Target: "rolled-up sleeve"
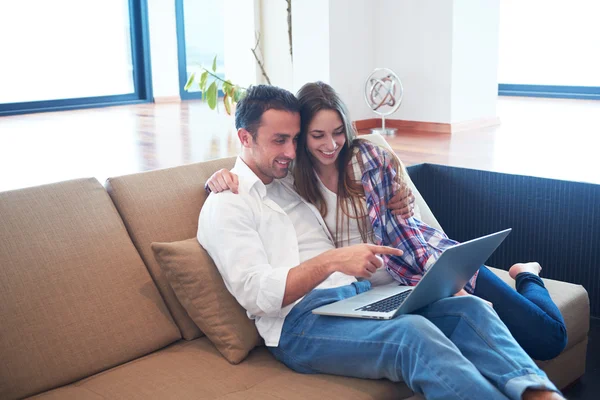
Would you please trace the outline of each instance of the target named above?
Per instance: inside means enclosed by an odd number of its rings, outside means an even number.
[[[223,278],[226,287],[251,316],[282,317],[289,311],[290,305],[282,309],[288,272],[294,265],[274,266],[270,264],[265,248],[258,231],[260,220],[248,202],[253,200],[227,192],[211,194],[204,205],[199,217],[198,240],[211,256]]]

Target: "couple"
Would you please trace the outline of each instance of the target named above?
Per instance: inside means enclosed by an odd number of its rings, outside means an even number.
[[[369,290],[372,284],[386,283],[394,279],[414,285],[443,249],[455,242],[415,219],[394,216],[385,203],[402,182],[394,155],[363,141],[356,140],[345,107],[331,87],[322,83],[306,84],[296,98],[287,91],[269,86],[254,86],[236,108],[236,125],[242,149],[233,171],[237,176],[233,179],[224,171],[212,178],[211,187],[220,190],[239,183],[239,195],[228,191],[210,195],[201,211],[198,234],[199,241],[214,259],[228,289],[256,322],[257,329],[276,358],[298,372],[331,374],[406,382],[411,389],[430,398],[516,399],[525,398],[561,398],[555,387],[517,343],[492,308],[475,296],[459,296],[441,300],[412,314],[385,321],[318,316],[311,313],[314,308]],[[556,322],[562,335],[546,333],[548,343],[559,341],[552,358],[565,346],[564,323],[538,276],[538,264],[519,264],[510,270],[517,275],[518,284],[536,295],[529,299],[494,280],[495,276],[483,266],[467,286],[467,290],[494,303],[509,302],[506,313],[515,320],[517,330],[530,328],[522,325],[523,313]],[[293,179],[287,169],[294,158]]]

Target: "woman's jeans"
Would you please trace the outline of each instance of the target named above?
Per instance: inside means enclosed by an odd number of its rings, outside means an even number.
[[[539,360],[549,360],[560,354],[567,344],[567,334],[565,325],[562,315],[552,300],[540,277],[530,273],[522,273],[516,276],[516,292],[484,265],[479,271],[474,294],[492,303],[495,310],[516,340],[532,358]]]
[[[322,373],[372,379],[386,378],[392,381],[404,381],[414,391],[425,395],[427,399],[519,399],[527,388],[558,390],[515,341],[491,307],[475,296],[446,298],[408,315],[402,315],[390,320],[361,319],[315,315],[311,311],[317,307],[350,297],[370,289],[370,282],[364,281],[337,288],[311,291],[286,317],[278,347],[269,348],[276,358],[297,372],[306,373]]]

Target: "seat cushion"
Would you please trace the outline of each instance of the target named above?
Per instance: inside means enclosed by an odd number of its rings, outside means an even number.
[[[27,396],[69,383],[147,354],[180,339],[180,334],[146,268],[127,233],[122,221],[102,185],[96,179],[83,179],[0,193],[0,399],[9,399]]]
[[[413,394],[404,383],[393,383],[386,380],[372,380],[349,378],[326,375],[304,375],[296,373],[274,359],[265,347],[259,347],[252,351],[246,360],[237,365],[230,365],[205,337],[192,341],[181,341],[165,349],[135,361],[78,382],[68,387],[46,393],[34,398],[39,399],[85,399],[96,400],[88,393],[115,400],[122,399],[127,400],[155,398],[160,399],[196,400],[215,399],[240,400],[244,399],[301,400],[319,398],[352,400],[367,399],[401,399],[409,397]]]
[[[253,320],[249,319],[246,312],[228,291],[219,272],[211,258],[195,237],[187,240],[169,243],[152,243],[151,247],[162,270],[182,305],[193,320],[229,362],[236,364],[243,360],[253,348],[259,344],[261,340]]]
[[[235,158],[227,158],[212,161],[147,172],[108,179],[105,186],[124,222],[130,235],[167,305],[184,338],[190,340],[203,335],[179,302],[156,260],[151,249],[151,242],[171,242],[183,240],[196,236],[199,212],[207,196],[204,189],[204,182],[217,170],[223,168],[233,168]]]
[[[589,331],[589,321],[590,317],[589,298],[586,290],[580,285],[543,278],[542,279],[552,299],[560,310],[566,325],[568,337],[568,342],[565,351],[586,339]],[[489,267],[490,269],[511,287],[515,288],[515,281],[509,275],[507,271]]]

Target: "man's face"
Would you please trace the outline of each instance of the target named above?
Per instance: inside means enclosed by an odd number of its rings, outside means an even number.
[[[250,142],[247,146],[251,154],[251,159],[244,160],[248,165],[265,184],[269,184],[275,179],[279,179],[283,178],[287,175],[289,166],[291,162],[296,156],[296,146],[297,140],[300,130],[300,114],[284,111],[271,109],[266,111],[262,116],[260,125],[255,138],[249,138]]]

